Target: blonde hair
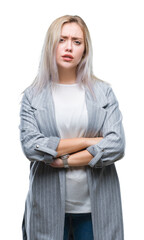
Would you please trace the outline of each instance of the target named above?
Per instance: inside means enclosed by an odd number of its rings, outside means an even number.
[[[87,85],[92,92],[92,90],[91,85],[92,81],[98,79],[93,75],[92,64],[92,56],[93,54],[91,40],[90,36],[89,31],[85,23],[81,17],[74,15],[75,16],[70,15],[66,15],[61,17],[60,17],[53,21],[48,30],[45,37],[44,43],[41,54],[41,58],[40,60],[38,73],[35,79],[31,85],[33,87],[40,91],[50,82],[54,83],[59,81],[58,70],[56,62],[56,49],[60,39],[61,31],[63,24],[75,22],[76,23],[80,26],[82,30],[84,35],[85,49],[84,54],[80,62],[77,67],[77,77],[76,81],[81,84]]]

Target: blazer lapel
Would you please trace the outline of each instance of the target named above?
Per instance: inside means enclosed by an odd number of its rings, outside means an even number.
[[[99,89],[94,89],[95,91],[95,100],[94,98],[90,92],[88,88],[86,88],[86,94],[85,94],[87,110],[88,114],[88,124],[87,129],[85,133],[85,137],[96,137],[100,135],[100,129],[101,129],[105,119],[106,115],[106,110],[103,108],[106,106],[107,102],[105,96],[101,93]],[[102,96],[99,96],[100,95]]]
[[[49,135],[54,136],[60,137],[60,134],[57,127],[55,113],[55,109],[53,100],[52,93],[50,85],[47,85],[47,87],[43,89],[41,93],[35,97],[33,99],[32,103],[32,107],[35,109],[34,114],[36,118],[37,122],[38,125],[40,130],[45,136],[49,137]]]
[[[52,93],[51,85],[47,85],[39,95],[33,98],[32,105],[34,109],[34,114],[37,120],[37,122],[41,132],[46,136],[49,134],[60,137],[60,134],[58,129],[57,126],[55,114],[55,108]],[[100,135],[100,131],[104,122],[106,116],[106,112],[105,107],[107,103],[107,100],[103,92],[97,84],[93,88],[95,95],[95,99],[92,95],[90,91],[86,86],[85,89],[85,96],[86,104],[88,115],[88,125],[84,136],[87,137],[95,137]]]
[[[51,86],[49,85],[39,94],[41,95],[34,97],[32,103],[32,107],[35,109],[34,114],[36,118],[40,131],[47,137],[51,136],[55,136],[60,137],[60,134],[57,127],[55,113],[55,108],[53,99],[52,94]],[[61,201],[61,212],[64,213],[65,211],[65,170],[66,169],[62,168],[58,170],[59,177],[59,181],[61,196],[60,195]]]

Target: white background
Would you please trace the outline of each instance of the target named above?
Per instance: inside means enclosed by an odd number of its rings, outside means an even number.
[[[143,106],[144,102],[143,94],[144,89],[142,85],[144,80],[144,9],[142,0],[110,0],[88,1],[84,2],[83,0],[62,1],[27,0],[23,1],[19,0],[8,1],[4,0],[0,7],[0,78],[1,82],[0,95],[0,134],[1,138],[0,169],[0,231],[1,239],[7,240],[11,239],[18,240],[22,239],[21,230],[21,224],[24,208],[24,204],[28,188],[29,166],[29,162],[24,155],[22,151],[19,139],[19,112],[21,96],[21,92],[32,82],[36,75],[38,67],[42,45],[47,30],[52,21],[58,17],[67,14],[73,14],[80,15],[86,22],[91,34],[94,54],[93,61],[93,66],[95,75],[111,84],[118,99],[121,112],[123,116],[123,122],[126,138],[126,153],[124,158],[116,164],[120,181],[122,199],[125,233],[125,239],[128,240],[144,239],[143,223],[144,225],[144,197],[143,193],[144,187],[144,146],[143,142],[144,124]]]

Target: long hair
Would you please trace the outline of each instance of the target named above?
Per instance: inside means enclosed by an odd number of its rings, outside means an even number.
[[[53,21],[48,30],[46,34],[42,50],[41,55],[39,66],[38,73],[35,79],[31,85],[31,87],[34,87],[38,92],[42,90],[48,83],[52,82],[52,84],[53,84],[59,81],[58,70],[56,62],[56,51],[59,41],[63,24],[67,23],[71,23],[74,22],[78,24],[82,30],[84,35],[84,39],[85,47],[84,54],[80,62],[77,67],[76,77],[77,75],[76,81],[81,84],[87,85],[91,92],[93,92],[91,87],[91,83],[97,79],[93,74],[92,63],[93,53],[92,49],[92,45],[90,36],[89,31],[85,23],[81,17],[74,15],[75,16],[70,15],[66,15],[61,17],[60,17]]]

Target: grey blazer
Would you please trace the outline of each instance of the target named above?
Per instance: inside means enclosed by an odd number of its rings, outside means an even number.
[[[26,90],[22,98],[20,114],[20,138],[23,151],[27,158],[31,161],[29,189],[26,201],[23,223],[23,240],[63,240],[65,209],[65,168],[53,168],[49,165],[57,155],[56,150],[60,140],[60,135],[56,123],[54,104],[51,89],[51,85],[47,85],[39,94],[35,96],[31,87]],[[124,240],[121,202],[119,182],[114,162],[120,159],[124,156],[125,141],[124,132],[122,124],[122,116],[119,107],[118,102],[112,89],[107,83],[97,80],[93,85],[96,98],[94,98],[87,87],[85,87],[85,96],[88,114],[88,125],[84,137],[92,137],[103,136],[104,138],[98,144],[88,147],[87,150],[94,156],[86,167],[90,197],[91,198],[92,220],[94,236],[94,240]]]

